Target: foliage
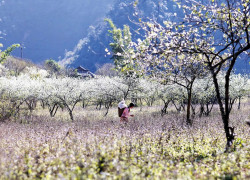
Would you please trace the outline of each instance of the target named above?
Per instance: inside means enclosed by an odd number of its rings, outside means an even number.
[[[59,74],[59,73],[61,69],[60,65],[54,60],[52,59],[48,59],[50,60],[46,60],[45,63],[45,67],[49,70],[51,74]]]
[[[13,50],[21,46],[18,44],[13,44],[13,45],[7,48],[6,50],[2,51],[0,49],[0,63],[3,63]],[[0,48],[3,47],[3,46],[0,42]]]
[[[52,117],[56,115],[58,109],[66,109],[71,119],[74,120],[74,111],[75,107],[81,104],[84,109],[88,105],[94,105],[97,109],[101,109],[103,106],[106,110],[106,116],[110,108],[122,99],[128,100],[142,104],[146,103],[148,106],[152,106],[157,103],[158,105],[160,99],[163,103],[163,112],[167,114],[167,108],[170,104],[174,105],[177,111],[185,110],[188,98],[187,93],[183,87],[176,84],[161,84],[157,81],[150,79],[128,77],[124,78],[118,77],[101,77],[83,80],[84,79],[68,78],[46,78],[46,72],[41,71],[41,72],[33,68],[28,70],[29,73],[14,77],[0,77],[0,97],[2,101],[2,107],[7,108],[7,102],[20,106],[15,113],[10,116],[17,114],[20,108],[24,109],[28,106],[27,110],[31,112],[36,108],[29,105],[39,101],[43,108],[47,109]],[[199,104],[203,108],[206,106],[212,106],[217,103],[215,96],[215,90],[211,83],[211,77],[208,77],[204,79],[198,79],[194,82],[193,89],[194,97],[192,102],[192,106]],[[230,88],[232,92],[232,106],[237,100],[239,101],[247,97],[250,91],[250,82],[248,76],[238,75],[233,75],[231,80],[233,85]],[[202,112],[201,115],[209,115],[212,109],[212,107],[210,111]],[[223,87],[223,75],[220,76],[221,87]]]
[[[131,56],[133,56],[133,50],[130,46],[132,40],[131,39],[131,34],[129,26],[125,25],[124,24],[123,30],[119,28],[116,27],[112,21],[113,20],[107,19],[106,20],[109,24],[111,28],[111,30],[109,30],[109,32],[112,36],[113,41],[110,45],[113,54],[112,58],[114,62],[115,66],[116,69],[126,75],[130,73],[130,71],[134,69],[134,68],[131,67],[130,61],[129,61],[123,56],[129,57],[131,60]],[[109,53],[107,49],[106,51]]]

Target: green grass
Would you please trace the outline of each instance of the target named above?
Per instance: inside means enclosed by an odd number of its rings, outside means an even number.
[[[67,113],[61,112],[54,118],[51,118],[41,110],[29,118],[26,124],[11,122],[0,124],[0,179],[114,179],[250,179],[250,163],[249,128],[245,123],[249,116],[249,106],[243,106],[241,110],[233,110],[231,118],[231,124],[236,127],[237,136],[230,153],[224,153],[225,143],[225,137],[221,120],[219,114],[215,112],[209,117],[195,118],[193,127],[190,128],[185,126],[184,114],[170,113],[163,117],[158,114],[160,107],[144,108],[140,112],[140,108],[133,109],[132,113],[136,115],[127,125],[120,124],[116,114],[116,108],[111,109],[107,117],[103,117],[104,111],[97,111],[91,107],[84,110],[78,107],[75,112],[76,122],[70,122]]]

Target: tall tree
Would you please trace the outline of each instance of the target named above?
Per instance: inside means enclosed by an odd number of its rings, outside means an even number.
[[[130,49],[131,38],[131,34],[129,26],[125,25],[124,25],[123,29],[117,28],[112,21],[113,20],[107,19],[105,20],[109,23],[111,30],[109,30],[110,35],[112,36],[113,42],[112,42],[109,44],[112,50],[112,58],[110,59],[113,59],[115,66],[116,69],[124,74],[128,74],[131,69],[130,65],[130,61],[127,60],[128,57],[129,58],[131,59],[131,57],[133,53],[133,49],[131,47]],[[127,58],[125,58],[123,57],[126,56]]]
[[[203,66],[211,73],[214,85],[226,136],[227,142],[226,150],[231,146],[235,136],[234,132],[234,128],[229,126],[230,114],[232,107],[230,101],[230,76],[237,60],[241,60],[241,58],[249,58],[250,41],[249,37],[250,25],[250,0],[221,0],[199,1],[193,0],[179,1],[179,0],[175,2],[181,10],[182,7],[183,13],[178,17],[175,13],[174,15],[178,21],[174,22],[166,21],[164,27],[157,23],[146,23],[145,29],[150,29],[146,40],[138,43],[137,60],[146,59],[148,69],[152,70],[161,66],[162,64],[162,57],[167,58],[171,57],[174,54],[188,54],[192,56],[200,56],[199,61],[206,66]],[[224,80],[224,87],[219,86],[218,75],[221,71],[225,71]],[[154,52],[156,58],[147,55]],[[176,58],[175,64],[180,67],[182,64],[177,65],[178,60]],[[156,39],[157,43],[151,41],[151,39]],[[141,65],[145,65],[145,61],[141,61]],[[171,67],[167,63],[165,67],[166,68]],[[244,52],[249,55],[244,56]]]
[[[230,77],[236,62],[244,58],[249,58],[250,40],[250,0],[210,0],[206,1],[188,0],[184,1],[180,0],[176,0],[176,5],[184,11],[179,15],[175,13],[171,15],[175,17],[168,21],[164,22],[165,27],[156,21],[146,22],[142,22],[142,28],[147,31],[145,40],[136,42],[135,55],[132,59],[134,64],[145,67],[147,75],[159,69],[163,72],[170,68],[173,63],[178,70],[183,64],[177,59],[173,60],[175,55],[188,55],[191,57],[199,57],[198,60],[211,73],[214,85],[226,136],[227,142],[226,151],[231,146],[235,137],[234,128],[230,126],[230,113],[232,108],[230,94]],[[221,71],[224,71],[224,86],[219,86],[218,76]],[[170,72],[176,72],[173,68]],[[185,60],[189,61],[193,58]],[[163,77],[158,74],[158,77]]]
[[[191,0],[187,0],[186,3],[179,2],[185,13],[185,17],[182,24],[177,27],[181,29],[178,32],[176,43],[181,47],[180,51],[192,54],[201,54],[205,57],[203,60],[212,75],[222,118],[227,141],[226,151],[231,146],[235,136],[234,132],[234,128],[229,126],[230,114],[232,107],[230,103],[230,76],[237,60],[240,60],[244,53],[249,53],[250,47],[250,0],[216,0],[206,1],[202,3],[198,1]],[[225,82],[223,89],[220,88],[217,76],[222,70],[226,71],[224,76]],[[223,99],[223,93],[225,97]]]

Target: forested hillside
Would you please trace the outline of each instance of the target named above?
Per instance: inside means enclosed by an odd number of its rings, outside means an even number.
[[[177,13],[181,14],[182,13],[177,4],[173,3],[172,1],[154,0],[142,0],[138,1],[130,0],[116,0],[114,5],[112,9],[107,13],[106,17],[112,20],[117,27],[121,28],[125,25],[129,25],[131,30],[133,42],[138,38],[140,38],[144,35],[138,33],[138,29],[140,28],[137,24],[141,21],[146,21],[150,19],[157,22],[161,24],[167,20],[176,20],[175,14]],[[62,62],[66,64],[70,64],[73,66],[83,65],[95,72],[97,65],[98,65],[110,62],[113,60],[110,60],[111,56],[107,56],[105,49],[110,47],[109,45],[112,40],[108,31],[111,28],[107,22],[102,22],[94,26],[91,27],[87,37],[83,38],[73,50],[65,56]],[[249,63],[250,61],[249,56],[242,56],[241,61],[238,61],[235,66],[236,73],[250,73],[250,68]]]
[[[117,27],[122,28],[125,24],[130,26],[132,30],[132,35],[134,40],[140,36],[137,31],[139,27],[136,23],[137,23],[141,20],[153,19],[159,22],[162,22],[167,19],[171,18],[171,14],[179,10],[178,9],[177,6],[172,3],[167,3],[167,1],[157,0],[148,0],[138,1],[137,3],[133,0],[116,0],[112,8],[106,15],[106,17],[111,19]],[[64,57],[63,62],[67,64],[72,64],[73,66],[82,65],[92,70],[96,70],[96,65],[111,62],[110,58],[105,51],[106,48],[109,48],[109,43],[111,42],[111,38],[108,32],[110,28],[109,24],[106,22],[102,22],[94,26],[91,27],[88,36],[82,39],[71,53],[66,54],[65,59]],[[81,46],[83,48],[78,48]],[[168,10],[168,6],[170,7]]]
[[[131,27],[133,40],[137,40],[138,36],[136,31],[139,27],[135,24],[140,20],[144,21],[148,19],[153,19],[158,22],[162,22],[173,17],[174,13],[179,12],[178,6],[172,2],[160,0],[142,0],[138,1],[130,0],[107,0],[83,1],[73,0],[69,2],[65,0],[44,1],[40,0],[35,1],[29,0],[25,1],[17,0],[9,0],[2,3],[0,7],[0,19],[2,42],[6,47],[14,43],[19,43],[23,46],[22,55],[24,58],[29,59],[36,63],[40,63],[46,59],[52,58],[74,67],[81,65],[95,72],[97,66],[106,63],[111,62],[110,57],[106,55],[105,49],[109,47],[111,39],[108,34],[109,25],[103,21],[105,17],[110,18],[117,27],[122,27],[125,23]],[[249,65],[248,67],[249,58],[243,56],[242,61],[237,62],[236,67],[239,72],[249,72]],[[21,57],[21,48],[14,51],[15,56]]]
[[[23,57],[31,60],[36,63],[40,63],[40,62],[50,58],[57,60],[59,56],[64,56],[65,50],[69,50],[73,48],[82,37],[87,36],[90,25],[95,24],[102,20],[105,14],[108,10],[113,1],[114,0],[83,0],[85,1],[73,0],[69,1],[65,0],[52,0],[48,1],[40,0],[8,0],[6,1],[2,1],[0,7],[0,36],[4,36],[0,41],[7,47],[14,43],[20,43],[23,47]],[[21,51],[22,50],[18,49],[14,52],[14,55],[20,57]]]

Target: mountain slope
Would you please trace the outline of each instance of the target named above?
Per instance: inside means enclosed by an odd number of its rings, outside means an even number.
[[[113,1],[113,0],[69,0],[52,0],[48,1],[40,0],[9,0],[0,6],[0,25],[2,34],[6,34],[1,41],[5,46],[9,46],[10,44],[17,43],[24,44],[23,54],[24,58],[30,59],[34,62],[40,62],[48,58],[52,58],[57,60],[59,56],[63,56],[65,49],[72,49],[77,43],[79,39],[87,35],[88,28],[91,24],[95,24],[99,19],[105,15]],[[15,51],[15,55],[20,57],[20,49]]]
[[[147,21],[148,19],[152,19],[161,23],[165,20],[176,18],[172,15],[175,13],[180,13],[180,11],[176,5],[168,1],[160,0],[140,0],[136,6],[134,6],[134,0],[116,0],[114,5],[112,9],[107,13],[107,17],[111,19],[118,28],[122,28],[125,24],[130,26],[133,40],[135,40],[140,36],[135,32],[138,28],[134,22],[138,22],[139,17],[144,21]],[[72,66],[76,66],[81,65],[95,72],[97,66],[107,63],[112,62],[110,59],[111,57],[106,55],[105,48],[109,48],[110,50],[109,43],[113,40],[109,36],[108,30],[110,29],[108,23],[102,22],[96,26],[91,28],[89,34],[85,38],[81,39],[76,47],[73,51],[68,52],[61,62],[63,64],[69,64]],[[236,63],[235,68],[237,73],[250,73],[249,57],[245,56],[240,60]]]
[[[173,9],[169,11],[174,12],[178,9],[172,5],[174,4],[167,4],[168,1],[156,0],[139,0],[137,6],[134,5],[135,0],[116,0],[114,5],[112,9],[107,13],[107,17],[111,19],[118,28],[122,28],[124,24],[128,24],[131,28],[133,39],[139,38],[135,31],[138,27],[134,22],[138,22],[139,18],[146,21],[148,18],[163,22],[162,21],[167,18],[170,18],[171,14],[167,9],[167,5],[170,5]],[[110,29],[108,23],[102,22],[96,26],[91,28],[89,33],[87,37],[81,39],[75,49],[70,52],[66,53],[66,55],[61,62],[63,64],[71,64],[71,66],[75,66],[82,65],[90,70],[95,71],[97,65],[106,63],[111,62],[110,56],[106,56],[105,48],[109,48],[109,43],[113,40],[109,36],[108,30]]]

